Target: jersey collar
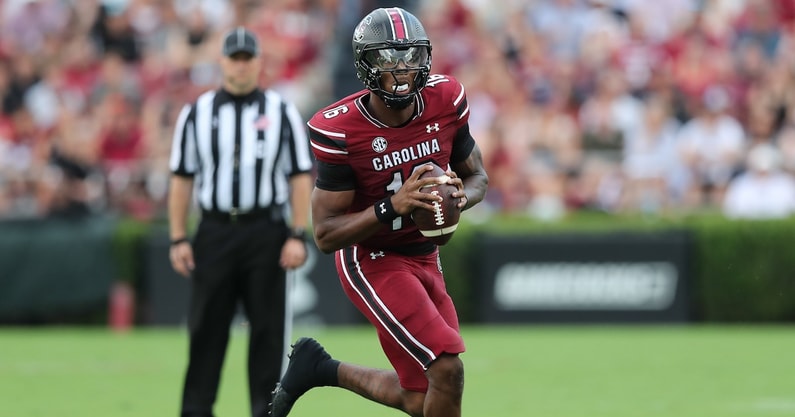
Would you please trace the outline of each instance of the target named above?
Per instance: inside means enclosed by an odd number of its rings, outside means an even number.
[[[379,120],[367,110],[367,106],[365,104],[365,100],[369,99],[369,94],[363,94],[354,100],[355,105],[364,118],[377,127],[382,128],[391,128]],[[415,96],[415,111],[413,116],[404,125],[420,117],[425,109],[425,103],[421,92]]]
[[[263,93],[261,89],[257,88],[250,92],[244,95],[234,95],[229,92],[223,88],[220,88],[218,92],[219,98],[224,102],[231,101],[229,102],[240,101],[247,104],[253,103],[257,101],[259,96]]]

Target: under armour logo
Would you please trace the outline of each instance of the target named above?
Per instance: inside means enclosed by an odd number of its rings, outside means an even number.
[[[370,255],[371,259],[374,260],[379,257],[385,257],[385,255],[383,251],[379,251],[377,252],[371,252]]]
[[[437,132],[440,130],[439,125],[439,123],[436,123],[432,124],[426,125],[426,133]]]
[[[386,214],[387,210],[386,211],[385,203],[381,202],[383,203],[380,203],[379,207],[382,214]]]

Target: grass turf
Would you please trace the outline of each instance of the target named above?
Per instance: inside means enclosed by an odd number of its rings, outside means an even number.
[[[462,356],[467,371],[463,416],[628,417],[756,417],[795,416],[795,326],[689,326],[469,326],[462,329],[469,350]],[[138,329],[121,334],[98,328],[40,328],[0,328],[0,415],[17,417],[40,416],[79,417],[177,416],[188,337],[183,329]],[[311,390],[296,405],[290,417],[346,416],[350,417],[399,416],[404,414],[367,401],[336,387]],[[311,335],[317,337],[336,358],[379,367],[388,367],[370,327],[342,327],[325,329],[296,329],[293,336]],[[216,408],[217,417],[241,417],[249,415],[244,369],[246,333],[236,328],[231,339]]]

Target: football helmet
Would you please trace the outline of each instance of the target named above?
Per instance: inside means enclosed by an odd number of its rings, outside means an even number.
[[[432,46],[420,21],[412,14],[401,8],[378,8],[367,15],[354,29],[352,44],[357,78],[364,83],[365,87],[384,100],[388,107],[399,109],[405,108],[411,104],[421,89],[425,87],[430,73]],[[398,83],[396,74],[403,74],[416,71],[411,91],[408,85]],[[383,73],[390,73],[395,79],[394,87],[386,90],[380,81]]]

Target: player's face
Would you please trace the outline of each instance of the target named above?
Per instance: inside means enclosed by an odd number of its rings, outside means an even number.
[[[259,57],[244,52],[240,52],[229,56],[224,56],[221,60],[221,69],[223,74],[224,86],[230,93],[237,94],[245,94],[253,90],[257,85],[261,65]]]

